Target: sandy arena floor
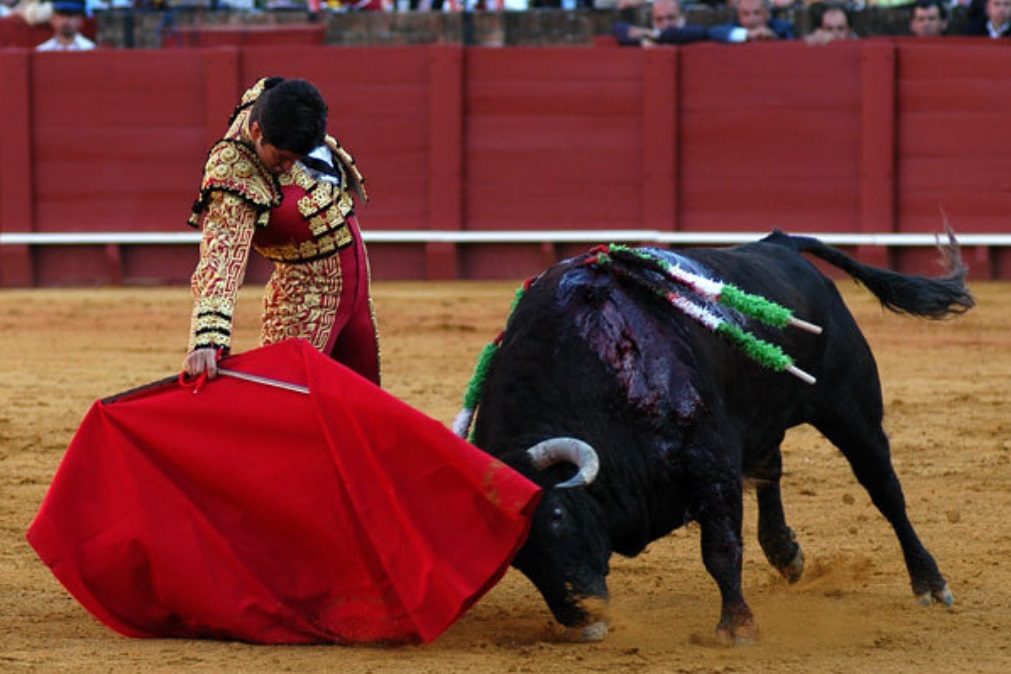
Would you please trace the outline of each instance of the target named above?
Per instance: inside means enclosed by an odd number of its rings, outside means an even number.
[[[530,583],[514,570],[440,639],[428,647],[270,647],[208,641],[132,640],[110,631],[79,607],[33,553],[23,538],[73,432],[93,400],[178,371],[183,356],[189,312],[187,288],[1,291],[0,300],[0,671],[165,672],[417,672],[483,674],[503,672],[1009,672],[1011,663],[1011,284],[975,283],[979,307],[956,321],[933,323],[884,313],[868,293],[844,280],[842,290],[876,352],[882,376],[894,462],[905,489],[910,517],[947,577],[957,602],[953,610],[920,607],[913,599],[895,538],[835,450],[811,429],[797,429],[786,439],[785,507],[807,555],[806,576],[795,586],[786,586],[764,561],[754,536],[755,500],[748,498],[744,587],[763,634],[758,645],[720,648],[712,635],[719,611],[717,589],[699,560],[697,528],[689,527],[655,543],[638,559],[615,558],[611,575],[612,631],[606,642],[586,645],[555,642],[550,614]],[[454,416],[480,347],[501,328],[515,283],[381,284],[375,290],[383,340],[385,386],[394,394],[448,424]],[[237,350],[253,347],[259,309],[258,288],[242,291]]]

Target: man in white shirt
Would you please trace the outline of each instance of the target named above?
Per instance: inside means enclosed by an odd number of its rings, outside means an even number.
[[[987,0],[985,16],[979,18],[976,22],[969,25],[966,31],[966,35],[974,35],[992,38],[1002,38],[1011,37],[1011,0]]]
[[[79,33],[84,16],[85,8],[84,0],[54,0],[53,5],[53,14],[50,22],[54,31],[54,36],[50,39],[36,47],[37,51],[78,51],[94,49],[96,44]]]

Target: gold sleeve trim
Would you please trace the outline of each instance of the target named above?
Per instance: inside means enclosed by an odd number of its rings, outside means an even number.
[[[256,209],[247,202],[232,194],[216,192],[210,195],[203,223],[204,231],[200,249],[200,259],[191,280],[194,302],[192,314],[189,349],[204,347],[230,347],[235,301],[244,278],[257,217]]]
[[[196,300],[195,306],[199,314],[204,314],[218,313],[231,316],[233,306],[225,297],[203,297]]]

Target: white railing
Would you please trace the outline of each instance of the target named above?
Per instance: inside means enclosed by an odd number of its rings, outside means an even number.
[[[597,242],[633,242],[684,245],[733,245],[758,240],[767,232],[664,232],[657,230],[630,230],[540,230],[494,231],[406,230],[373,230],[362,233],[366,243],[449,243],[472,244]],[[0,245],[50,246],[55,245],[186,245],[199,243],[201,235],[195,231],[174,232],[0,232]],[[789,233],[814,236],[828,244],[844,246],[877,246],[900,247],[933,246],[937,243],[937,235],[924,233]],[[1011,234],[957,234],[958,242],[964,246],[1011,247]]]

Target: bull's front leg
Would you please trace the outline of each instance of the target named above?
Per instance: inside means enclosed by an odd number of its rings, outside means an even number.
[[[727,642],[737,644],[755,642],[758,637],[758,629],[752,613],[743,596],[741,589],[741,580],[743,553],[742,528],[742,485],[739,479],[729,478],[721,481],[698,485],[693,489],[695,498],[692,511],[701,528],[701,549],[704,565],[719,587],[722,603],[721,616],[716,629],[718,637]]]

